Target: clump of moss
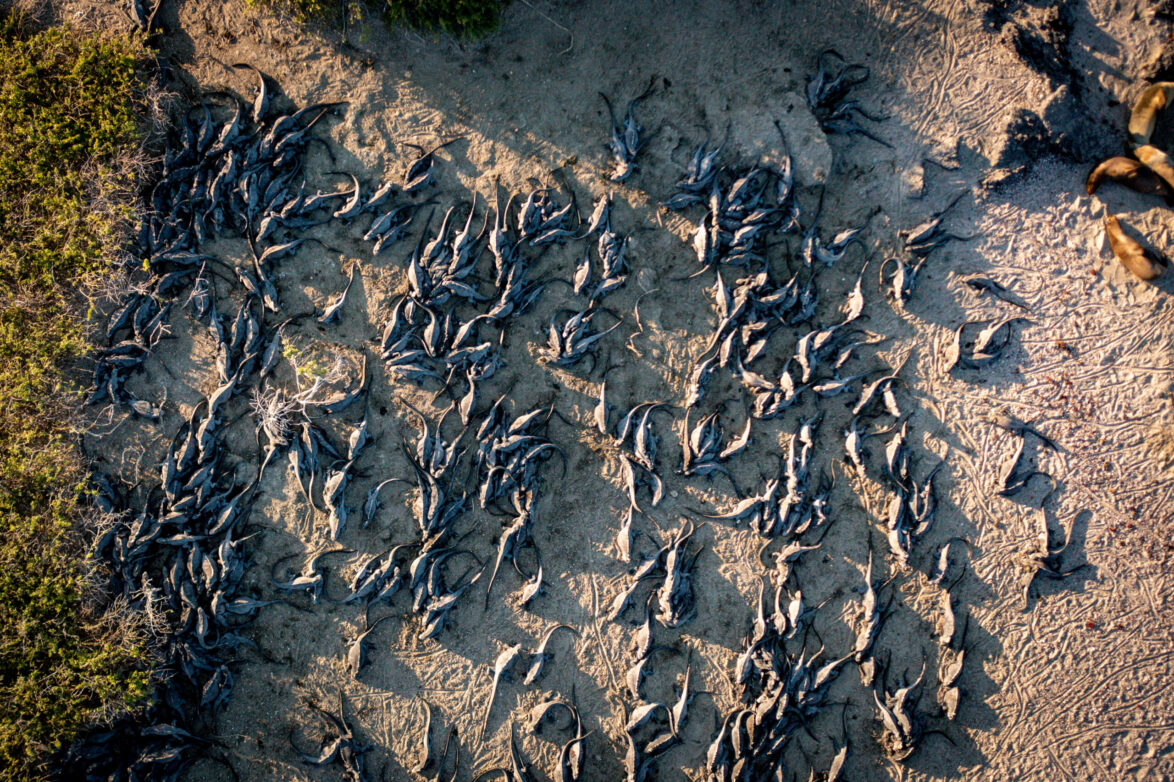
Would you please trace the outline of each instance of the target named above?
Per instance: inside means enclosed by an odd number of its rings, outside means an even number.
[[[98,615],[84,585],[85,467],[70,426],[80,398],[67,373],[69,365],[89,350],[79,294],[105,273],[132,211],[133,184],[124,161],[139,145],[142,102],[138,43],[128,39],[83,35],[68,29],[31,30],[19,13],[0,11],[0,781],[44,777],[47,757],[72,741],[78,730],[97,716],[133,707],[147,697],[149,681],[147,653]]]
[[[286,8],[302,19],[317,19],[327,21],[338,21],[343,14],[353,15],[364,8],[379,14],[390,24],[402,24],[419,30],[440,30],[459,38],[479,37],[493,30],[497,25],[506,0],[341,0],[247,0],[252,5],[266,4]]]

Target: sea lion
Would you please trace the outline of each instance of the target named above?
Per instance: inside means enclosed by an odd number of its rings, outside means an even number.
[[[1148,281],[1157,278],[1164,272],[1167,261],[1145,248],[1123,232],[1117,216],[1108,216],[1106,220],[1106,230],[1113,252],[1123,265],[1139,278]]]
[[[1105,180],[1115,182],[1139,193],[1163,196],[1168,201],[1174,199],[1174,189],[1153,170],[1140,161],[1127,157],[1111,157],[1092,170],[1085,185],[1089,195],[1093,195]]]
[[[1116,182],[1137,192],[1145,194],[1160,195],[1169,201],[1174,199],[1174,187],[1167,183],[1157,172],[1138,160],[1121,156],[1116,156],[1105,160],[1094,168],[1087,179],[1086,188],[1089,195],[1093,195],[1105,180]]]
[[[1150,138],[1155,128],[1158,114],[1174,99],[1174,82],[1158,82],[1143,91],[1132,108],[1128,126],[1131,145],[1135,147],[1149,144]]]
[[[1134,154],[1145,166],[1151,170],[1174,190],[1174,163],[1165,152],[1152,145],[1142,145],[1135,149]]]

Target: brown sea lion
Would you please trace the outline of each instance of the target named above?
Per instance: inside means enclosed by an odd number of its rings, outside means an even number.
[[[1158,278],[1164,271],[1168,261],[1145,248],[1123,232],[1117,216],[1108,216],[1106,220],[1106,230],[1113,252],[1123,265],[1139,278],[1147,281]]]
[[[1163,179],[1153,170],[1140,161],[1120,156],[1116,156],[1108,159],[1098,165],[1090,174],[1086,183],[1087,192],[1092,196],[1105,180],[1116,182],[1137,192],[1162,196],[1168,200],[1174,199],[1174,188]]]
[[[1158,115],[1174,98],[1174,82],[1159,82],[1144,90],[1133,106],[1128,126],[1131,145],[1135,147],[1148,144],[1156,125]]]
[[[1141,145],[1134,150],[1135,156],[1174,190],[1174,163],[1166,153],[1152,145]]]

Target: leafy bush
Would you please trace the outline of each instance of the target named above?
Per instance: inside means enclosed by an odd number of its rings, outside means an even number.
[[[491,31],[497,26],[503,3],[496,0],[375,0],[375,5],[389,22],[406,24],[419,29],[440,29],[457,37],[476,37]]]
[[[273,0],[247,0],[252,5],[267,4],[290,9],[297,17],[305,19],[314,18],[327,21],[338,20],[343,13],[352,14],[363,6],[379,14],[391,24],[403,24],[420,30],[441,30],[457,37],[477,37],[495,29],[505,0],[360,0]]]
[[[139,144],[138,115],[144,104],[137,70],[138,44],[126,39],[85,36],[68,29],[29,30],[20,14],[0,11],[0,780],[34,779],[47,774],[46,757],[66,745],[94,716],[134,706],[148,693],[147,655],[108,622],[103,623],[83,585],[85,545],[80,529],[85,513],[86,469],[68,423],[77,412],[78,392],[68,380],[67,367],[88,351],[77,293],[104,274],[130,214],[133,183],[121,161]]]

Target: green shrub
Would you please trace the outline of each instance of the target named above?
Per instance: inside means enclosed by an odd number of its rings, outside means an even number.
[[[494,0],[376,0],[375,5],[390,23],[401,23],[420,29],[439,29],[458,37],[477,37],[494,29],[497,25],[503,4]]]
[[[343,13],[354,14],[361,6],[379,14],[391,24],[403,24],[420,30],[441,30],[457,37],[478,37],[494,29],[505,4],[505,0],[247,0],[252,5],[273,5],[290,10],[299,18],[338,21]]]
[[[78,392],[68,380],[67,367],[88,351],[77,293],[103,275],[129,215],[133,184],[120,160],[139,145],[138,116],[143,107],[137,43],[122,38],[102,39],[65,29],[29,30],[18,13],[0,12],[0,667],[0,780],[32,779],[47,775],[46,759],[69,742],[96,715],[135,706],[148,695],[147,654],[98,617],[82,585],[84,546],[79,527],[85,511],[86,469],[68,422],[77,415]]]

